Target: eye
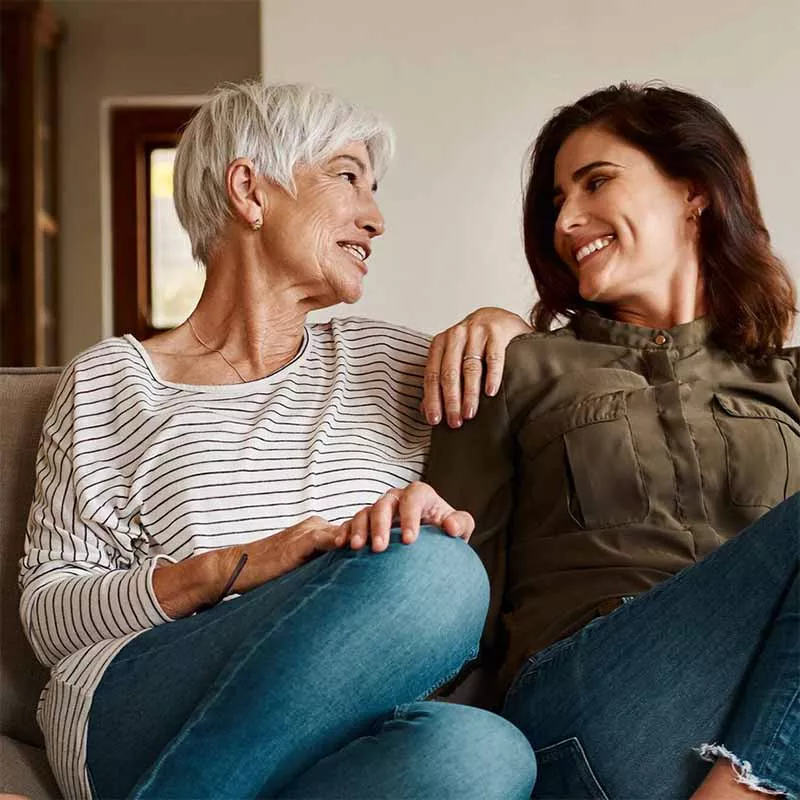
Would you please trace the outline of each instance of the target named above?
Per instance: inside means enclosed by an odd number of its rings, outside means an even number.
[[[357,176],[355,173],[348,171],[344,171],[339,173],[339,177],[341,177],[348,181],[350,184],[355,185],[357,181]]]
[[[596,191],[606,182],[607,182],[608,178],[603,176],[598,175],[593,177],[588,180],[586,185],[589,192],[592,193]]]

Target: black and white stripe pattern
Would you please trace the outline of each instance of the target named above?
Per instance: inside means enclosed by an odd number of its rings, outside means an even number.
[[[20,575],[22,622],[39,659],[54,670],[41,699],[38,715],[56,777],[66,797],[90,797],[85,771],[86,724],[93,692],[112,657],[136,634],[169,620],[156,601],[151,576],[159,557],[177,561],[198,553],[270,535],[315,514],[340,523],[390,489],[420,478],[429,447],[429,430],[418,412],[428,341],[424,335],[385,323],[349,318],[306,327],[302,349],[291,363],[272,376],[245,384],[201,387],[161,382],[145,350],[131,337],[108,339],[80,355],[65,369],[46,417],[37,462],[37,481]]]

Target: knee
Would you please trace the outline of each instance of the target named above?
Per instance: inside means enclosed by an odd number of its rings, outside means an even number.
[[[524,734],[511,723],[497,715],[481,709],[459,706],[463,711],[459,726],[461,740],[460,745],[464,768],[470,771],[476,784],[484,783],[487,797],[520,798],[529,798],[534,785],[537,771],[534,751]]]
[[[454,615],[464,625],[472,624],[478,637],[484,624],[489,602],[489,583],[485,568],[476,554],[463,540],[450,537],[437,528],[424,525],[416,542],[411,545],[404,545],[398,542],[392,544],[395,559],[393,580],[406,584],[407,592],[413,596],[416,605],[442,617],[437,624],[444,625],[449,617]]]
[[[536,778],[536,762],[532,748],[525,736],[515,727],[503,718],[482,709],[454,704],[427,702],[413,705],[410,713],[420,726],[425,748],[441,754],[436,767],[447,770],[444,776],[451,783],[464,784],[464,797],[501,798],[508,800],[529,798]]]

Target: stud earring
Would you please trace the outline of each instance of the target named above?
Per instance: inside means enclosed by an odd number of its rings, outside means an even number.
[[[260,218],[255,221],[251,223],[251,227],[254,232],[260,231],[263,225],[263,218]]]

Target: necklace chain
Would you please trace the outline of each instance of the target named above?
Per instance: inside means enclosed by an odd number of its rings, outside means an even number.
[[[247,383],[247,380],[232,362],[224,354],[221,349],[211,347],[198,335],[190,318],[187,318],[187,322],[194,337],[200,345],[210,352],[219,354],[225,362],[237,375],[242,383]]]

